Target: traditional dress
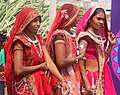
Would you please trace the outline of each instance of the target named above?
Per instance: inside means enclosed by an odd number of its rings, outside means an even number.
[[[48,34],[47,40],[46,43],[48,47],[49,51],[50,54],[52,59],[57,66],[62,75],[67,82],[70,89],[70,91],[69,95],[81,95],[80,89],[81,83],[81,77],[80,75],[78,63],[75,63],[71,65],[67,66],[63,68],[59,68],[59,67],[56,62],[55,51],[55,44],[64,44],[65,46],[65,51],[66,49],[65,53],[66,59],[67,57],[69,58],[76,57],[76,47],[75,36],[71,35],[66,31],[61,28],[64,28],[72,24],[77,18],[79,14],[79,11],[76,6],[75,6],[71,4],[63,4],[65,5],[61,6],[52,25]],[[51,83],[53,87],[54,95],[63,95],[64,93],[63,94],[62,90],[59,90],[58,88],[58,84],[56,78],[52,76]],[[60,52],[59,50],[58,52]]]
[[[42,36],[33,34],[36,40],[34,41],[30,40],[30,38],[26,37],[26,36],[23,32],[23,31],[30,22],[35,18],[39,16],[40,16],[38,12],[33,8],[25,8],[21,10],[17,16],[16,20],[12,29],[12,31],[8,40],[7,44],[5,45],[6,55],[6,63],[5,74],[7,82],[7,85],[8,95],[52,95],[52,90],[49,82],[47,78],[46,77],[45,72],[44,72],[40,70],[36,70],[35,72],[25,75],[17,75],[14,70],[13,62],[14,58],[14,54],[13,56],[15,50],[19,50],[23,51],[23,65],[28,66],[34,66],[42,63],[46,60],[44,60],[44,55],[43,51],[41,47],[43,44],[43,40]]]
[[[105,59],[105,55],[107,42],[107,38],[108,34],[107,33],[108,31],[106,19],[105,18],[104,28],[99,31],[100,36],[94,34],[88,27],[88,23],[91,16],[95,11],[97,8],[98,7],[94,7],[90,8],[80,20],[77,27],[77,40],[78,44],[81,40],[85,40],[83,41],[87,42],[86,56],[85,54],[86,60],[88,59],[92,59],[93,58],[97,59],[97,60],[99,64],[99,70],[96,72],[85,71],[88,73],[86,73],[89,81],[92,88],[93,94],[91,95],[116,95],[115,88],[114,90],[114,85],[112,79],[111,73],[110,72],[109,67],[106,60]]]

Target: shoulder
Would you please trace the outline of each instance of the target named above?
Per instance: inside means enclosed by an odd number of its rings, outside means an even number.
[[[80,32],[77,37],[76,40],[78,43],[81,39],[86,41],[87,42],[91,41],[92,39],[91,40],[91,35],[87,32]]]
[[[16,43],[21,43],[23,46],[23,44],[27,46],[30,46],[30,44],[28,40],[26,39],[25,38],[22,34],[18,34],[20,35],[17,35],[14,37],[13,44]]]
[[[36,35],[38,38],[39,39],[43,39],[43,38],[40,34],[36,34]]]
[[[53,36],[54,41],[59,40],[65,40],[66,38],[66,36],[64,30],[58,29],[54,31]]]
[[[37,37],[41,44],[41,45],[45,45],[45,42],[43,38],[40,34],[36,34]]]
[[[60,29],[58,29],[54,31],[53,35],[65,35],[65,34],[64,30]]]

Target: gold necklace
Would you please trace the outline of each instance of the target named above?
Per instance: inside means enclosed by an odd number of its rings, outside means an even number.
[[[99,43],[102,47],[103,49],[104,47],[104,43],[106,42],[106,38],[102,38],[100,35],[96,35],[95,32],[94,34],[90,28],[87,30],[94,38],[95,36],[95,39],[99,41],[98,45]]]

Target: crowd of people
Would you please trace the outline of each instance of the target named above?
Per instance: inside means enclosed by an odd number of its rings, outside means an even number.
[[[41,35],[37,33],[39,29],[41,22],[41,15],[37,12],[35,8],[30,8],[28,7],[21,9],[17,16],[12,29],[10,36],[5,43],[4,47],[0,44],[1,46],[0,57],[4,60],[0,60],[0,95],[4,95],[4,81],[7,85],[7,94],[10,95],[117,95],[115,91],[114,85],[112,79],[109,67],[109,63],[108,60],[111,52],[112,46],[116,43],[116,39],[114,34],[108,30],[107,24],[107,20],[105,12],[103,8],[99,7],[93,7],[89,8],[83,16],[79,20],[80,10],[75,5],[71,4],[63,4],[59,9],[53,22],[48,33],[47,38],[45,42]],[[75,31],[72,30],[73,27],[77,27]],[[0,42],[2,42],[1,39],[2,38],[0,35]],[[6,51],[2,53],[2,49]],[[4,58],[1,56],[4,55]]]

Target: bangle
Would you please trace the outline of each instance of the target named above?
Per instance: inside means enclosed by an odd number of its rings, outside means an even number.
[[[79,60],[78,57],[75,57],[76,64],[77,63],[78,63]]]
[[[63,82],[64,82],[68,83],[64,80],[60,82],[60,84],[61,86]]]

